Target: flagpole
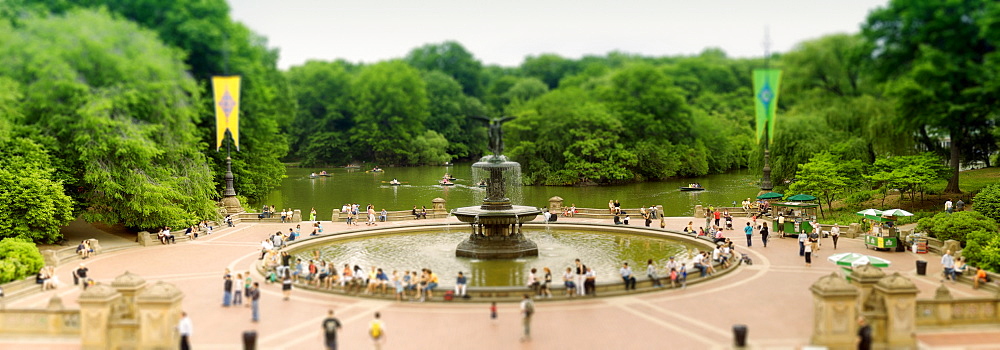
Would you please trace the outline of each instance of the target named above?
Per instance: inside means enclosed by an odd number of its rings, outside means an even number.
[[[764,161],[762,171],[762,177],[760,187],[761,191],[769,191],[773,189],[773,187],[770,174],[771,170],[769,163],[769,142],[771,135],[769,135],[769,125],[765,124],[763,129],[764,151]],[[764,57],[765,69],[769,69],[769,57],[770,53],[769,51],[771,43],[769,33],[769,27],[765,25],[765,36],[763,44],[765,53]],[[767,120],[766,123],[773,123],[773,120]]]

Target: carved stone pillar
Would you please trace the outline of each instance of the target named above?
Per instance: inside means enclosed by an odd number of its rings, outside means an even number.
[[[952,305],[950,302],[953,298],[949,290],[943,282],[937,289],[935,295],[934,300],[939,301],[950,301],[936,304],[936,313],[938,317],[936,321],[938,325],[950,325],[952,317]]]
[[[912,281],[896,272],[892,275],[884,278],[877,283],[874,288],[883,301],[886,314],[886,319],[884,339],[887,347],[891,349],[916,349],[915,328],[916,297],[918,290]]]
[[[854,346],[856,335],[855,324],[857,317],[858,288],[847,282],[843,277],[836,273],[831,274],[821,278],[810,287],[814,298],[814,328],[811,343],[815,345],[822,345],[834,349],[849,349]]]
[[[859,292],[858,305],[862,307],[870,298],[873,288],[881,279],[885,277],[885,273],[879,268],[868,264],[853,268],[853,271],[850,276],[851,283],[859,288]]]
[[[442,198],[434,198],[432,201],[432,208],[435,213],[447,213],[446,204],[446,200]]]
[[[160,281],[145,288],[136,296],[137,312],[139,326],[138,343],[138,349],[167,349],[176,348],[180,337],[175,329],[181,317],[181,303],[184,294],[172,284]],[[208,310],[203,310],[200,312],[215,312]]]
[[[121,297],[120,293],[110,286],[103,284],[95,284],[79,295],[78,301],[80,308],[80,319],[81,341],[82,349],[88,350],[106,349],[110,343],[109,334],[109,321],[112,315],[112,308],[118,302]]]
[[[853,223],[849,224],[848,229],[846,233],[848,238],[855,238],[862,234],[861,224],[857,223]]]
[[[694,208],[694,217],[697,218],[704,218],[705,216],[704,207],[701,205],[695,205]]]
[[[128,319],[136,319],[136,312],[135,299],[137,294],[146,285],[146,281],[141,277],[127,271],[114,279],[111,286],[115,288],[121,295],[120,305],[121,309],[121,318]]]
[[[140,231],[138,234],[137,238],[137,242],[142,246],[148,246],[154,244],[154,239],[149,235],[151,234],[147,231]]]
[[[301,210],[299,209],[295,209],[290,220],[290,222],[297,223],[302,221],[302,217]]]
[[[549,199],[549,204],[548,208],[549,212],[559,213],[563,211],[562,210],[564,199],[558,196],[554,196]]]

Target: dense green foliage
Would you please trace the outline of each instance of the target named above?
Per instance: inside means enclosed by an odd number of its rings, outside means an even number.
[[[976,211],[996,221],[1000,222],[1000,184],[993,184],[982,189],[973,199],[972,208]]]
[[[0,50],[8,63],[0,67],[0,74],[20,83],[23,98],[20,105],[22,135],[34,139],[53,155],[54,177],[65,181],[87,220],[148,228],[208,217],[212,214],[213,182],[198,142],[196,103],[199,95],[196,83],[185,72],[180,52],[161,44],[155,34],[127,21],[114,19],[105,12],[74,10],[63,15],[24,19],[16,29],[0,23]],[[31,237],[51,239],[52,229]],[[35,193],[48,196],[49,192]]]
[[[808,193],[812,194],[827,204],[828,208],[832,210],[832,202],[849,188],[857,185],[860,179],[860,169],[862,165],[859,160],[853,160],[847,161],[838,159],[829,152],[822,152],[811,158],[808,163],[800,164],[797,180],[789,186],[789,190],[794,193]]]
[[[943,1],[935,0],[892,0],[888,6],[871,12],[862,28],[862,33],[872,46],[874,78],[887,83],[887,92],[897,100],[898,125],[914,132],[918,140],[926,149],[938,151],[948,156],[953,173],[945,192],[960,192],[958,172],[961,161],[988,160],[990,154],[998,149],[990,129],[998,116],[995,110],[1000,84],[995,83],[999,60],[997,48],[1000,43],[1000,3],[990,0]],[[944,147],[939,140],[939,136],[947,136],[951,141]]]
[[[0,242],[0,257],[4,257],[0,261],[0,284],[16,280],[23,279],[28,276],[38,273],[44,265],[44,260],[41,254],[36,247],[30,240],[22,238],[3,238]]]
[[[967,233],[966,237],[966,245],[962,252],[963,257],[965,257],[972,266],[978,266],[994,272],[1000,272],[1000,235],[995,230],[991,231],[985,230],[978,230]]]
[[[939,213],[933,217],[920,219],[916,230],[930,233],[934,237],[943,241],[951,239],[961,242],[966,242],[966,235],[971,232],[978,231],[982,231],[989,232],[996,235],[998,227],[996,221],[987,217],[980,213],[973,211],[963,211],[951,213]]]

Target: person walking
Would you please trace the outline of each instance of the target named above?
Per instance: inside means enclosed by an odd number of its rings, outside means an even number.
[[[292,280],[290,275],[287,271],[283,277],[282,284],[283,300],[287,301],[289,300],[292,288]]]
[[[857,350],[870,350],[872,343],[872,333],[871,326],[867,322],[864,316],[860,316],[857,321],[859,327],[857,334],[858,335],[857,342]]]
[[[753,227],[752,227],[750,222],[747,222],[745,227],[744,229],[746,237],[746,239],[748,247],[752,246],[752,242],[751,238],[752,238]]]
[[[231,275],[227,274],[224,277],[224,288],[223,303],[223,307],[229,307],[231,304],[232,295],[233,291],[233,281]]]
[[[178,324],[177,329],[180,336],[180,342],[179,346],[181,350],[190,350],[190,338],[193,332],[193,324],[190,318],[186,312],[181,312],[181,319]]]
[[[532,300],[528,294],[524,294],[520,307],[522,315],[523,334],[521,340],[523,342],[530,341],[530,328],[531,320],[535,311],[534,304]]]
[[[760,234],[763,245],[766,249],[769,236],[769,230],[766,222],[763,222],[760,230]]]
[[[835,251],[837,248],[837,246],[840,233],[839,223],[835,223],[833,227],[831,228],[830,233],[834,247]]]
[[[386,338],[385,333],[385,324],[381,321],[379,312],[374,312],[374,319],[370,322],[369,327],[369,335],[373,341],[374,349],[379,350],[385,342]]]
[[[947,250],[943,256],[942,255],[941,263],[944,270],[944,276],[946,280],[956,281],[957,277],[954,269],[955,263],[950,250]]]
[[[953,203],[951,199],[948,199],[945,203],[945,211],[949,214],[951,214],[953,211]]]
[[[336,318],[334,316],[334,311],[330,308],[326,319],[324,319],[321,325],[324,332],[324,342],[327,350],[337,350],[337,332],[342,326],[341,322]]]
[[[954,205],[954,211],[955,211],[959,212],[964,210],[965,203],[960,199],[956,201]]]
[[[248,298],[251,302],[252,316],[252,322],[259,322],[259,303],[260,295],[259,286],[259,282],[254,282],[250,290]]]
[[[807,242],[804,246],[803,250],[805,259],[805,262],[807,267],[811,266],[811,260],[813,248],[813,246],[811,243]]]
[[[805,232],[800,232],[798,236],[799,249],[799,253],[800,257],[805,255],[805,250],[804,250],[808,236]]]

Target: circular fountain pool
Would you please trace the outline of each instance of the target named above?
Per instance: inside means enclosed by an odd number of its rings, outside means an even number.
[[[594,268],[599,283],[620,281],[619,270],[624,262],[628,262],[636,276],[645,277],[647,259],[653,259],[662,276],[664,266],[672,255],[682,262],[688,261],[694,250],[705,249],[705,244],[681,237],[672,238],[657,231],[641,230],[630,230],[624,227],[589,227],[581,225],[524,225],[523,230],[525,237],[537,243],[539,256],[526,258],[483,260],[455,256],[455,245],[468,237],[468,229],[463,225],[453,225],[449,227],[435,226],[401,229],[377,229],[334,237],[324,237],[295,244],[291,249],[292,254],[306,261],[313,258],[318,251],[321,260],[333,262],[340,272],[345,264],[361,266],[366,271],[373,266],[381,268],[389,274],[396,270],[400,273],[428,268],[440,276],[442,286],[452,286],[459,270],[468,276],[470,286],[523,286],[531,268],[536,268],[541,279],[544,266],[553,270],[553,282],[561,285],[566,268],[574,266],[574,260],[578,258],[586,265]]]

